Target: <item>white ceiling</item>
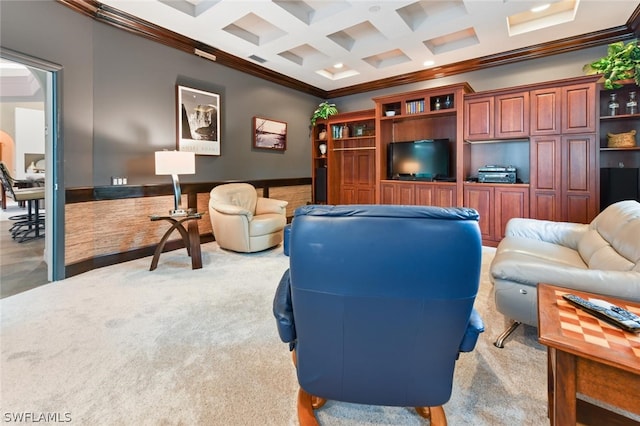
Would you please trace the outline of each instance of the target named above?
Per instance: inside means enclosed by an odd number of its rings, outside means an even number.
[[[26,66],[1,58],[0,59],[0,100],[5,101],[5,100],[40,101],[44,100],[44,92],[42,91],[40,82],[32,71]]]
[[[552,8],[535,16],[528,10],[549,1],[507,0],[210,0],[101,0],[102,3],[240,58],[321,89],[328,91],[485,56],[624,25],[638,6],[637,0],[551,0]],[[342,62],[343,68],[337,69],[332,66]],[[433,61],[433,65],[425,66],[424,61]]]

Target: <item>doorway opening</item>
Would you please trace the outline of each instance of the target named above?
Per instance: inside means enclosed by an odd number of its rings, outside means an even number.
[[[0,239],[3,254],[0,258],[0,297],[5,297],[64,278],[64,193],[62,161],[62,141],[59,135],[60,112],[59,97],[61,66],[3,48],[0,52],[0,136],[0,157],[14,179],[26,185],[30,182],[35,186],[44,186],[44,203],[40,202],[41,213],[44,217],[44,238],[14,239],[8,230],[13,224],[10,218],[24,214],[24,208],[19,203],[5,198],[0,215],[2,232]]]

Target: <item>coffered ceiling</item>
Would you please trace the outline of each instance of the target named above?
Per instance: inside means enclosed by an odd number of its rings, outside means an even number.
[[[601,44],[633,35],[633,21],[639,2],[630,0],[372,0],[105,0],[98,2],[91,0],[84,3],[107,7],[97,11],[94,16],[113,22],[115,16],[140,23],[153,25],[156,30],[165,30],[190,40],[193,51],[224,64],[228,62],[245,62],[249,68],[264,69],[325,93],[340,93],[350,88],[418,73],[433,77],[450,73],[453,65],[473,64],[486,59],[511,57],[511,62],[530,55],[533,48],[550,52],[564,39],[563,49],[568,49],[571,40],[585,36],[586,43]],[[530,9],[550,2],[546,10],[534,13]],[[77,7],[78,0],[58,0]],[[574,43],[573,49],[585,46]]]

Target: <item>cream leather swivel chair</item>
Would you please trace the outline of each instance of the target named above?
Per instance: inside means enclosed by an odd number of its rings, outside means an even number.
[[[283,241],[283,230],[286,224],[286,207],[289,202],[268,198],[258,197],[256,190],[250,183],[230,183],[214,187],[210,193],[209,209],[211,222],[214,236],[220,247],[239,252],[258,252],[276,246]]]

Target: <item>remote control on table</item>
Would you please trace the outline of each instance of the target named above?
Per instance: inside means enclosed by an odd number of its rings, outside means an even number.
[[[566,294],[562,297],[572,304],[612,324],[631,332],[640,333],[640,317],[632,312],[603,300],[595,299],[591,299],[587,300],[576,295],[572,294]]]

